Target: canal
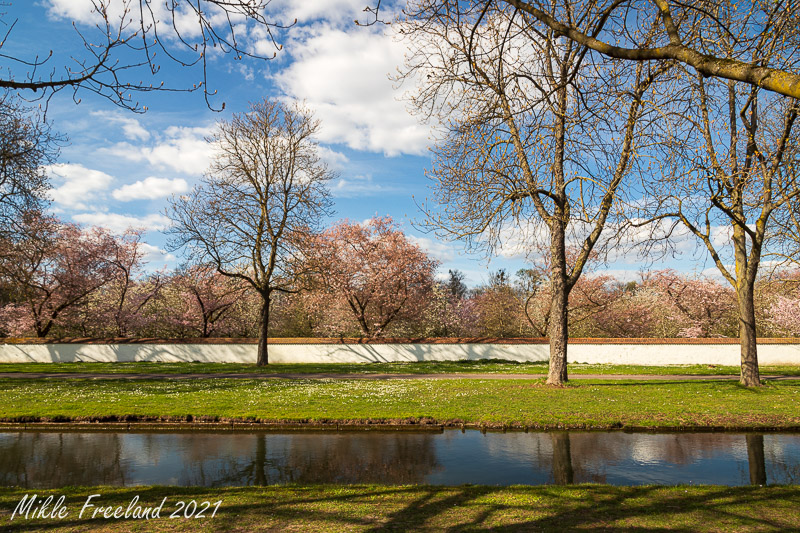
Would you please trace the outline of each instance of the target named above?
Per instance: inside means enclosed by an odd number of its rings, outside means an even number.
[[[0,485],[33,488],[55,488],[70,485],[141,485],[224,486],[327,483],[430,484],[442,485],[485,484],[489,485],[599,483],[618,485],[664,484],[716,484],[727,485],[800,484],[800,433],[720,433],[532,432],[483,433],[476,430],[446,430],[442,432],[319,432],[185,433],[40,432],[36,431],[0,432]]]

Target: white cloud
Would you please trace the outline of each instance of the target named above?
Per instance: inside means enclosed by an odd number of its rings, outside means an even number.
[[[455,256],[452,246],[426,237],[419,237],[411,235],[407,235],[407,239],[412,243],[418,246],[430,256],[443,263],[448,262],[453,260]]]
[[[54,202],[59,206],[72,209],[89,209],[90,202],[97,200],[102,196],[102,191],[106,191],[114,180],[112,176],[100,171],[87,168],[79,164],[55,164],[44,167],[46,172],[51,176],[54,183],[59,185],[51,191],[51,196]]]
[[[152,214],[141,217],[113,213],[95,212],[93,213],[81,213],[72,216],[72,220],[78,223],[94,226],[99,226],[116,233],[121,233],[130,228],[141,228],[147,231],[154,230],[162,230],[168,226],[170,221],[166,216],[159,214]]]
[[[129,143],[119,143],[109,148],[101,149],[103,152],[132,161],[139,162],[145,161],[158,169],[168,169],[189,175],[200,175],[208,168],[213,152],[213,147],[205,140],[214,130],[209,127],[183,127],[171,126],[159,137],[156,143],[150,146],[136,145]]]
[[[371,175],[357,175],[348,178],[341,177],[334,180],[331,186],[331,192],[334,197],[349,198],[379,195],[394,192],[393,188],[381,185],[374,182]]]
[[[141,242],[140,244],[140,248],[142,252],[142,257],[143,261],[149,264],[157,263],[161,264],[174,262],[176,259],[175,255],[169,253],[162,249],[147,243]]]
[[[125,116],[118,112],[94,111],[89,114],[104,119],[111,123],[120,124],[124,135],[127,139],[145,141],[150,138],[150,132],[143,127],[139,121],[128,116]]]
[[[328,0],[324,2],[318,1],[277,0],[270,3],[269,8],[270,12],[281,17],[287,24],[295,20],[300,24],[316,21],[325,21],[343,24],[353,24],[353,20],[360,18],[367,20],[363,9],[369,4],[363,0]]]
[[[317,152],[322,162],[328,165],[329,168],[333,170],[341,170],[349,162],[349,158],[345,154],[336,151],[324,146],[317,146]]]
[[[291,98],[304,101],[321,121],[319,140],[328,143],[343,143],[354,149],[382,152],[388,155],[409,154],[424,154],[429,144],[430,129],[421,125],[407,111],[405,103],[396,99],[400,96],[389,77],[403,61],[407,48],[388,35],[369,28],[350,27],[347,32],[323,23],[311,29],[298,30],[286,45],[295,60],[276,76],[279,87]]]
[[[585,276],[588,278],[597,276],[606,275],[613,277],[617,281],[625,283],[633,281],[636,282],[640,282],[642,278],[642,270],[616,269],[602,269]]]
[[[172,179],[153,177],[149,177],[143,180],[140,180],[132,184],[125,185],[113,191],[112,196],[116,199],[122,201],[127,201],[139,199],[156,199],[165,197],[175,194],[186,192],[189,188],[188,184],[185,180],[180,178]]]
[[[48,14],[54,18],[66,18],[82,24],[95,24],[101,22],[101,18],[98,12],[94,8],[92,0],[50,0],[44,4],[48,9]],[[118,19],[122,16],[124,7],[121,2],[112,2],[108,4],[110,19],[114,20]]]

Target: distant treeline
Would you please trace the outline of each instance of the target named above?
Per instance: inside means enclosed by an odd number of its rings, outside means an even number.
[[[118,236],[100,228],[85,229],[49,218],[37,217],[27,222],[26,238],[4,242],[0,276],[0,334],[6,336],[73,337],[258,337],[260,320],[260,296],[242,279],[221,275],[207,264],[186,264],[172,271],[146,272],[143,259],[145,251],[138,232],[130,231]],[[284,337],[496,337],[547,336],[551,297],[546,269],[523,269],[511,275],[502,269],[491,274],[487,283],[468,289],[460,272],[449,270],[446,281],[436,280],[437,263],[409,240],[388,217],[362,225],[344,221],[321,234],[318,252],[308,270],[303,290],[296,293],[273,293],[269,336]],[[662,270],[642,273],[637,281],[625,282],[601,273],[582,277],[569,296],[569,334],[580,337],[736,337],[738,330],[735,293],[729,287],[713,280]],[[758,336],[800,336],[800,271],[791,271],[758,283],[755,295]]]

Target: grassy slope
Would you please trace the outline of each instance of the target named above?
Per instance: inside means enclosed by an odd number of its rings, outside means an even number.
[[[18,489],[0,489],[0,528],[9,531],[114,531],[374,531],[389,530],[438,531],[445,530],[466,531],[491,529],[503,531],[578,530],[702,531],[800,531],[800,487],[727,487],[705,486],[659,487],[616,487],[597,485],[581,485],[566,487],[548,486],[499,488],[479,486],[445,487],[412,486],[407,487],[357,486],[297,486],[250,488],[102,487],[57,489],[53,491],[35,491],[40,494],[66,494],[70,515],[64,520],[9,521],[11,511],[23,495],[33,491]],[[78,512],[88,494],[102,494],[97,501],[106,505],[127,505],[136,494],[145,505],[158,504],[165,496],[169,499],[163,510],[173,512],[177,500],[223,501],[215,518],[195,519],[161,519],[150,522],[77,518]]]
[[[546,387],[541,380],[482,380],[478,379],[365,381],[361,380],[257,380],[242,379],[154,380],[87,380],[51,379],[0,379],[0,418],[8,421],[38,419],[124,417],[201,417],[282,421],[371,420],[384,421],[427,418],[440,422],[455,420],[470,423],[523,425],[541,427],[700,426],[749,427],[800,427],[800,382],[772,382],[757,390],[742,388],[735,382],[689,382],[581,381],[564,388]]]
[[[481,360],[475,361],[393,363],[375,363],[285,364],[271,364],[262,368],[252,364],[224,363],[162,363],[142,362],[120,363],[0,363],[0,372],[59,372],[124,373],[146,374],[151,373],[223,373],[227,372],[246,373],[460,373],[500,373],[547,374],[547,362],[523,363]],[[569,373],[576,374],[661,374],[739,375],[739,367],[729,366],[687,365],[653,366],[582,364],[569,364]],[[761,373],[765,375],[800,375],[800,366],[762,366]]]

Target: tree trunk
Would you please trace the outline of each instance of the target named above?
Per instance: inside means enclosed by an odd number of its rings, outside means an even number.
[[[745,386],[752,387],[757,387],[761,385],[760,380],[757,352],[755,317],[754,292],[752,284],[744,283],[737,292],[739,319],[739,333],[741,353],[741,362],[740,383]]]
[[[745,436],[748,456],[750,483],[752,485],[766,485],[767,481],[766,476],[765,460],[763,435],[749,434]]]
[[[567,366],[568,320],[568,296],[569,292],[566,279],[566,257],[564,228],[560,220],[551,224],[551,283],[552,297],[549,317],[548,330],[550,350],[550,358],[547,385],[562,385],[568,381]]]
[[[269,319],[270,296],[268,293],[263,296],[264,300],[262,304],[260,331],[258,346],[258,351],[257,366],[266,366],[268,363],[268,341]]]

